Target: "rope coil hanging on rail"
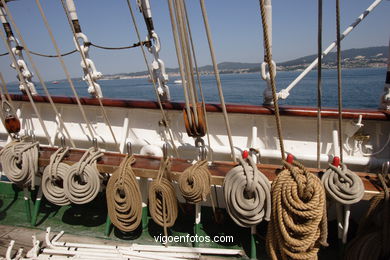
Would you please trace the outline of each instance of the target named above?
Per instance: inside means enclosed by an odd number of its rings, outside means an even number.
[[[119,230],[126,232],[130,232],[135,230],[140,225],[142,217],[142,201],[141,192],[134,172],[131,165],[136,161],[135,157],[131,156],[127,156],[122,162],[120,166],[112,175],[107,183],[106,194],[108,213],[111,221]]]
[[[70,148],[61,148],[51,155],[49,165],[45,169],[43,173],[42,180],[42,191],[46,199],[52,203],[59,206],[63,206],[68,205],[71,203],[65,193],[64,188],[64,181],[68,172],[70,167],[68,164],[61,162],[68,152]]]
[[[101,184],[102,178],[97,168],[97,159],[103,155],[99,150],[95,151],[95,148],[90,148],[83,155],[78,163],[76,163],[70,167],[66,176],[64,180],[64,190],[66,195],[72,203],[79,204],[85,204],[93,200],[97,195],[101,188]]]
[[[325,189],[332,199],[342,204],[347,205],[353,204],[359,202],[363,198],[364,194],[364,186],[361,178],[347,168],[346,164],[341,164],[343,168],[339,168],[329,163],[329,167],[322,177],[322,181],[324,185]]]
[[[211,175],[208,169],[207,160],[202,160],[204,161],[199,161],[185,170],[180,176],[178,183],[179,184],[179,188],[183,196],[188,202],[195,203],[201,202],[206,200],[208,195],[210,194],[211,188]]]
[[[238,156],[240,164],[232,169],[226,174],[223,185],[224,195],[227,206],[227,211],[236,224],[243,227],[250,227],[259,224],[264,219],[268,221],[270,220],[271,212],[271,196],[270,192],[271,188],[268,178],[263,175],[258,169],[252,158],[248,157],[250,165]]]
[[[31,184],[33,190],[35,186],[35,176],[38,171],[38,158],[39,154],[38,150],[39,144],[38,142],[28,142],[21,140],[23,141],[13,141],[7,144],[0,152],[0,159],[3,170],[9,180],[20,186],[25,186]]]
[[[170,171],[171,162],[168,158],[161,160],[159,171],[156,179],[150,184],[148,197],[149,199],[149,208],[150,214],[154,222],[159,225],[163,227],[165,235],[167,235],[167,228],[172,227],[174,224],[178,215],[178,205],[174,187],[170,180],[167,178]]]
[[[320,245],[327,246],[327,226],[326,203],[325,191],[319,178],[309,172],[304,166],[297,162],[292,165],[285,161],[283,161],[285,169],[276,177],[272,184],[272,207],[271,220],[268,226],[267,239],[267,246],[268,252],[272,259],[317,259],[317,255]]]

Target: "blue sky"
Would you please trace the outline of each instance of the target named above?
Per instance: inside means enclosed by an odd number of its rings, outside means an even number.
[[[258,0],[206,0],[206,4],[218,61],[261,62],[263,58],[262,32]],[[275,61],[280,62],[315,53],[317,44],[317,1],[312,0],[279,1],[273,0],[273,53]],[[83,31],[92,43],[108,46],[125,46],[137,41],[128,8],[125,0],[75,0],[80,23]],[[388,45],[389,40],[390,16],[390,1],[385,0],[342,42],[342,49]],[[30,50],[50,54],[55,52],[41,18],[34,0],[18,0],[8,4]],[[91,48],[90,55],[96,66],[103,74],[142,71],[146,69],[139,48],[122,51],[110,51]],[[167,0],[151,0],[155,28],[161,39],[161,56],[167,67],[177,67],[168,9]],[[62,7],[60,0],[41,0],[42,4],[61,50],[65,52],[74,49],[71,31]],[[186,0],[199,64],[206,65],[211,63],[198,0]],[[341,5],[341,25],[342,31],[351,23],[371,4],[372,0],[342,0]],[[324,15],[323,44],[325,49],[335,38],[335,1],[324,1]],[[57,60],[33,56],[45,80],[61,79],[66,78]],[[72,76],[81,77],[80,55],[76,53],[65,59]],[[10,61],[8,56],[0,57],[0,70],[8,81],[15,81],[16,72],[9,67]],[[146,31],[141,13],[135,7],[136,0],[132,0],[143,39],[146,35]],[[2,40],[0,46],[0,53],[7,51]]]

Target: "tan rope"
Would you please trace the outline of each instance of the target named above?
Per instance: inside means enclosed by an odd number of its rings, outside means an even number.
[[[66,66],[57,43],[55,39],[52,31],[48,22],[45,14],[39,1],[37,1],[37,5],[39,9],[46,28],[48,32],[54,47],[56,51],[57,56],[60,62],[62,68],[65,74],[70,87],[76,99],[77,104],[83,118],[85,122],[90,135],[91,140],[95,138],[95,136],[93,130],[80,101],[80,99],[78,95],[72,80],[69,72]]]
[[[342,115],[342,89],[341,68],[341,44],[340,23],[340,5],[339,0],[336,0],[336,31],[337,35],[336,39],[337,47],[337,71],[338,93],[338,125],[339,131],[338,131],[340,155],[340,161],[343,162],[343,140]]]
[[[116,145],[119,152],[121,152],[116,138],[114,132],[112,128],[111,122],[107,114],[107,112],[102,102],[101,96],[97,95],[95,96],[98,100],[99,106],[101,109],[105,122],[108,127],[115,144]],[[74,42],[75,42],[77,46],[77,50],[82,50],[82,49],[78,40],[77,41],[76,31],[72,22],[71,19],[69,12],[65,4],[64,0],[61,0],[64,9],[70,26],[73,34],[74,39],[76,39]],[[84,64],[85,68],[88,68],[88,64],[85,55],[80,51],[80,55]],[[95,93],[98,93],[96,87],[94,80],[91,80]],[[89,77],[91,79],[93,79],[90,69],[86,69]],[[40,0],[36,0],[37,4]],[[44,11],[41,8],[42,12]]]
[[[193,165],[187,168],[180,176],[179,181],[178,179],[179,188],[183,196],[188,202],[195,203],[201,202],[206,200],[208,195],[210,194],[211,186],[211,175],[208,169],[208,165],[206,160],[202,161],[199,161]]]
[[[268,252],[273,260],[282,259],[317,259],[317,254],[321,245],[326,245],[327,231],[326,202],[325,192],[321,182],[315,175],[309,172],[300,164],[296,162],[292,165],[283,161],[285,168],[282,172],[278,174],[272,185],[272,207],[271,220],[268,226],[267,239],[267,246]]]
[[[142,201],[141,192],[134,172],[131,165],[135,162],[136,158],[127,156],[123,160],[120,166],[112,175],[107,183],[106,192],[107,205],[108,209],[108,214],[112,223],[120,230],[126,232],[134,231],[140,224],[142,219]]]
[[[15,107],[12,99],[8,91],[8,89],[5,81],[1,72],[0,73],[1,89],[2,92],[1,95],[4,95],[7,99],[8,102],[11,106],[14,111],[15,109]]]
[[[272,93],[274,105],[275,113],[275,117],[277,129],[279,139],[279,143],[281,152],[281,156],[284,161],[285,158],[285,152],[283,138],[282,129],[279,110],[278,100],[276,92],[275,73],[275,69],[272,62],[272,56],[270,44],[270,41],[268,37],[268,28],[266,15],[265,8],[265,4],[264,0],[260,0],[261,18],[262,19],[263,31],[264,47],[266,52],[265,59],[268,65],[270,76],[270,81],[272,89]]]
[[[238,157],[240,165],[236,166],[227,173],[225,177],[223,186],[225,199],[227,206],[227,211],[236,224],[243,227],[250,227],[259,224],[264,219],[268,221],[270,220],[271,212],[271,196],[270,192],[271,188],[268,178],[263,175],[258,169],[251,157],[248,157],[250,165],[242,159]]]
[[[31,184],[32,189],[34,189],[35,183],[35,177],[38,172],[38,160],[39,154],[38,150],[39,144],[38,142],[31,143],[23,140],[19,141],[15,140],[7,144],[0,152],[0,160],[2,168],[8,179],[18,185],[22,186],[26,186]]]
[[[207,13],[205,5],[204,0],[200,0],[200,4],[202,12],[203,19],[209,47],[210,54],[212,61],[214,70],[215,78],[216,78],[219,95],[220,100],[224,117],[229,143],[231,151],[231,155],[234,162],[236,162],[236,155],[235,155],[233,143],[231,130],[228,116],[225,102],[222,87],[221,81],[215,55],[212,39],[211,32],[208,20]]]
[[[161,160],[159,171],[156,180],[155,178],[151,184],[150,183],[148,196],[149,200],[149,211],[152,218],[155,223],[163,227],[165,236],[167,236],[167,228],[173,226],[175,222],[178,215],[178,205],[174,187],[170,180],[166,179],[168,178],[163,175],[168,175],[170,170],[171,163],[169,158]]]
[[[79,161],[70,167],[66,176],[64,180],[64,190],[66,195],[71,202],[77,204],[85,204],[93,200],[97,195],[101,188],[102,178],[97,168],[96,160],[104,154],[97,150],[98,151],[93,150],[96,148],[89,148],[84,154]]]
[[[56,205],[61,206],[69,205],[70,201],[65,194],[64,189],[63,182],[67,173],[68,173],[70,166],[68,164],[61,162],[66,155],[70,148],[59,148],[56,152],[51,155],[49,165],[45,169],[43,173],[42,180],[42,191],[46,199],[52,203]]]
[[[143,46],[141,45],[140,47],[147,69],[151,79],[152,79],[152,83],[154,88],[155,93],[164,122],[164,126],[170,137],[170,142],[175,153],[176,157],[180,157],[176,146],[174,142],[173,134],[169,125],[169,123],[165,112],[159,95],[157,89],[157,87],[150,68],[148,64],[149,64],[146,56],[146,54]],[[138,27],[132,7],[129,0],[127,0],[127,4],[131,15],[132,20],[136,33],[139,42],[141,42],[141,39]]]

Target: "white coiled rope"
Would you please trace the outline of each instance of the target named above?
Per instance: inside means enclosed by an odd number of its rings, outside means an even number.
[[[271,208],[271,196],[270,194],[271,186],[267,177],[262,174],[257,168],[251,157],[247,157],[250,163],[250,167],[243,159],[239,158],[240,165],[237,166],[230,170],[225,177],[224,182],[224,194],[227,206],[227,211],[236,224],[243,227],[250,227],[259,224],[264,219],[268,221],[270,220]]]
[[[78,163],[76,163],[70,167],[66,176],[64,180],[64,190],[65,194],[72,203],[79,204],[85,204],[91,202],[97,195],[100,190],[102,178],[97,168],[96,160],[104,154],[99,151],[94,149],[96,148],[91,148],[86,151]]]
[[[61,162],[64,157],[68,152],[69,148],[61,148],[51,155],[49,165],[45,169],[43,173],[42,180],[42,190],[44,195],[47,200],[56,205],[61,206],[69,205],[70,201],[66,195],[65,195],[63,183],[65,178],[68,171],[71,166],[65,163]]]
[[[322,177],[322,181],[327,192],[332,199],[344,205],[350,205],[359,202],[363,198],[364,192],[364,186],[361,178],[347,168],[346,164],[341,164],[341,168],[335,166],[329,163],[329,167]]]
[[[9,143],[1,150],[0,155],[0,159],[4,173],[5,173],[9,180],[20,186],[25,186],[31,183],[31,186],[34,190],[35,184],[35,176],[38,171],[38,158],[39,154],[38,150],[39,144],[40,143],[36,142],[16,141],[16,140]]]

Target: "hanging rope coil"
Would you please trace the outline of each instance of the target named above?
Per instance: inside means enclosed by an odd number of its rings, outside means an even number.
[[[199,161],[185,170],[180,176],[178,183],[179,184],[179,188],[183,196],[188,202],[195,203],[201,202],[206,200],[208,195],[210,194],[211,188],[211,175],[208,169],[207,160],[202,160],[204,161]]]
[[[168,174],[170,170],[171,163],[169,159],[165,159],[165,161],[161,160],[160,168],[156,179],[150,184],[148,197],[149,199],[149,208],[150,214],[154,222],[160,226],[164,227],[164,232],[167,236],[167,228],[173,226],[175,222],[178,215],[178,205],[173,184],[164,175]]]
[[[268,178],[263,175],[258,169],[252,158],[248,157],[250,165],[240,158],[238,157],[240,164],[229,171],[225,177],[223,186],[225,199],[227,206],[227,210],[230,216],[239,226],[248,227],[258,224],[264,219],[268,221],[270,220],[271,210],[271,196],[270,192],[271,188]]]
[[[268,226],[267,239],[267,246],[268,252],[272,259],[317,259],[317,255],[320,245],[326,246],[327,230],[326,201],[324,189],[320,180],[313,174],[307,171],[304,166],[297,162],[292,165],[283,160],[285,168],[276,178],[272,184],[272,207],[271,220]]]
[[[93,200],[96,196],[100,190],[101,186],[101,176],[97,168],[96,160],[104,154],[99,151],[100,150],[94,151],[95,148],[91,148],[86,151],[78,163],[76,163],[70,167],[66,176],[64,180],[64,190],[66,195],[72,203],[79,204],[85,204]]]
[[[0,159],[2,166],[4,172],[8,178],[10,180],[16,184],[21,186],[25,186],[31,183],[32,190],[34,189],[35,183],[35,176],[38,171],[38,158],[39,154],[38,151],[39,143],[37,142],[16,141],[12,141],[3,148],[0,152]]]
[[[49,165],[45,169],[43,173],[42,180],[42,191],[46,199],[52,203],[56,205],[61,206],[69,205],[70,201],[66,195],[64,191],[64,179],[65,179],[70,167],[68,164],[61,162],[66,155],[70,148],[61,148],[51,155]]]
[[[331,197],[331,198],[340,203],[350,205],[359,202],[363,198],[365,189],[361,178],[347,168],[346,164],[341,164],[343,168],[339,168],[329,163],[329,167],[322,177],[322,181],[327,192]]]
[[[112,223],[120,230],[126,232],[130,232],[135,230],[140,225],[142,217],[142,201],[141,192],[133,170],[131,165],[135,162],[135,158],[127,156],[122,162],[118,170],[113,173],[108,182],[106,190],[108,213]]]

